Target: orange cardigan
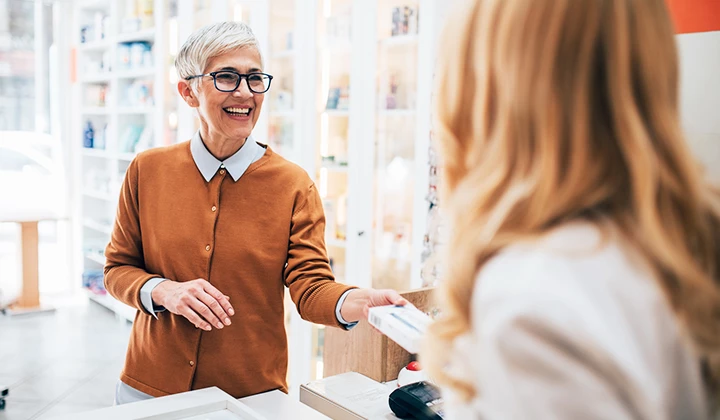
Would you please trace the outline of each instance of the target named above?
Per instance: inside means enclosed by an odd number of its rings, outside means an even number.
[[[286,377],[288,354],[284,317],[284,286],[288,287],[301,317],[311,322],[341,327],[334,313],[340,296],[351,287],[335,283],[328,261],[324,240],[325,221],[321,200],[313,182],[302,169],[277,155],[269,148],[260,160],[252,164],[236,183],[225,170],[219,170],[208,184],[199,172],[190,153],[189,141],[180,144],[143,152],[129,165],[121,191],[116,220],[110,242],[106,249],[105,285],[109,293],[121,301],[138,309],[133,327],[121,380],[135,389],[154,396],[159,396],[212,386],[217,386],[237,398],[274,389],[287,390]],[[183,282],[203,277],[228,296],[236,312],[231,325],[220,330],[202,331],[184,318],[164,311],[155,319],[146,312],[140,300],[140,288],[153,276]]]

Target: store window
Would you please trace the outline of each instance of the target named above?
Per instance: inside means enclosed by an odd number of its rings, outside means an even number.
[[[16,130],[50,132],[50,96],[48,91],[49,69],[50,64],[49,53],[53,31],[52,4],[48,2],[21,0],[0,0],[0,131]]]
[[[17,296],[23,269],[20,262],[19,229],[16,223],[11,223],[13,214],[21,214],[52,212],[62,216],[62,221],[40,222],[39,227],[39,252],[40,292],[66,292],[71,287],[69,263],[70,225],[67,219],[68,190],[65,157],[69,155],[63,150],[63,119],[58,116],[62,89],[59,83],[60,54],[55,43],[56,22],[55,13],[69,3],[49,0],[0,0],[0,223],[0,250],[0,307]],[[66,83],[64,96],[69,98],[69,88]]]

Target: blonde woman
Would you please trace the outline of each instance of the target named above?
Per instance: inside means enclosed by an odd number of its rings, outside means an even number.
[[[438,76],[437,126],[442,149],[447,217],[452,222],[445,280],[440,294],[445,315],[432,326],[423,362],[446,391],[449,418],[550,419],[708,419],[717,400],[720,377],[720,292],[718,287],[720,202],[687,149],[678,118],[678,69],[673,31],[663,0],[474,0],[464,2],[450,19],[445,32]]]

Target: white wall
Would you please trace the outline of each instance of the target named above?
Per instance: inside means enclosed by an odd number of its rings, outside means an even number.
[[[677,36],[681,72],[680,83],[680,99],[682,123],[692,150],[705,166],[710,177],[720,183],[720,32],[707,32],[705,33],[685,34]]]

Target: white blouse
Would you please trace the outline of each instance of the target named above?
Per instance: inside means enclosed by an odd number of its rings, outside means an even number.
[[[457,339],[451,373],[473,383],[478,392],[472,401],[465,404],[445,389],[447,419],[684,419],[708,419],[707,404],[700,376],[700,367],[689,340],[652,274],[631,249],[614,234],[604,235],[593,225],[576,223],[560,227],[537,241],[508,247],[487,263],[478,275],[472,301],[472,331]]]

